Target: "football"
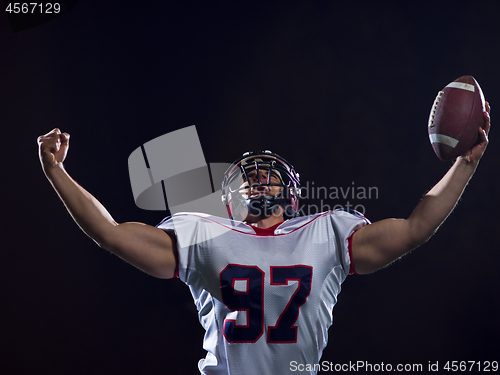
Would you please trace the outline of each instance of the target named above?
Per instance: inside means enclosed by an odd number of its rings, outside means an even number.
[[[428,123],[428,133],[431,144],[438,158],[444,161],[450,161],[463,154],[468,150],[477,142],[478,136],[478,129],[484,125],[485,100],[481,89],[477,81],[470,75],[460,77],[439,91],[432,106]]]

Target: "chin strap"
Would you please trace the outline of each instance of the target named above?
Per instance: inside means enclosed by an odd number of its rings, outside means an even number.
[[[247,198],[246,202],[248,213],[253,216],[260,217],[268,217],[275,213],[281,205],[285,210],[284,215],[285,219],[290,218],[295,216],[289,212],[293,210],[291,210],[287,203],[286,199],[282,197],[270,196],[258,196],[260,197]]]

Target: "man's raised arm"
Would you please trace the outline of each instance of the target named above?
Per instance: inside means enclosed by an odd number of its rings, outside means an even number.
[[[487,136],[490,128],[490,105],[486,102],[485,123],[484,128],[479,129],[479,142],[463,155],[457,159],[451,168],[441,180],[426,194],[416,207],[408,219],[391,219],[383,220],[361,228],[353,235],[352,244],[352,253],[354,266],[357,273],[371,273],[383,267],[424,243],[433,235],[455,207],[471,177],[474,173],[479,162],[488,144]]]
[[[109,213],[100,202],[71,178],[63,166],[69,147],[69,134],[60,132],[57,128],[38,138],[40,160],[45,174],[69,212],[79,227],[101,247],[106,249],[147,273],[160,278],[170,278],[174,276],[175,268],[174,243],[171,237],[162,230],[155,227],[140,223],[116,223]]]

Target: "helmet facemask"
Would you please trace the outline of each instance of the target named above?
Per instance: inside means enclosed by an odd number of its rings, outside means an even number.
[[[287,219],[298,215],[298,200],[300,196],[299,177],[291,165],[279,156],[268,151],[246,153],[229,167],[225,174],[222,186],[222,199],[226,206],[231,219],[252,222],[273,215],[283,216]]]

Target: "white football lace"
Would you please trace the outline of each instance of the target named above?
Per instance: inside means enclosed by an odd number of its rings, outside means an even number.
[[[428,125],[428,127],[433,127],[434,125],[434,121],[437,108],[438,105],[442,96],[444,93],[444,91],[439,91],[434,101],[429,118]]]

